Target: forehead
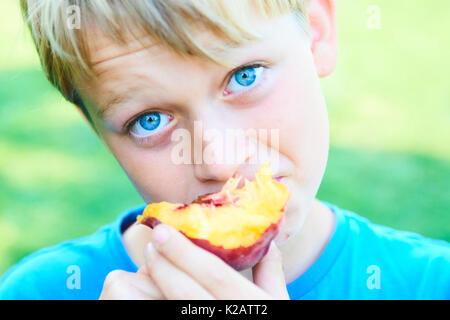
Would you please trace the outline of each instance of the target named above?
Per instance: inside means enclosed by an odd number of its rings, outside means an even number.
[[[123,34],[125,45],[113,39],[100,28],[98,26],[91,29],[87,38],[90,62],[94,68],[98,66],[102,63],[121,56],[139,51],[143,49],[155,46],[157,43],[154,39],[147,34],[142,32],[134,35],[127,33]]]
[[[256,2],[250,2],[238,0],[234,2],[230,0],[230,5],[206,2],[197,4],[193,1],[188,1],[184,4],[175,2],[166,6],[159,7],[155,4],[144,5],[141,10],[150,14],[144,16],[134,15],[135,11],[128,11],[126,7],[116,6],[115,10],[125,9],[125,15],[118,15],[114,20],[118,23],[112,23],[109,18],[105,20],[103,16],[99,17],[91,16],[86,23],[91,27],[83,33],[88,35],[88,45],[95,51],[104,44],[105,32],[123,39],[132,46],[139,43],[142,38],[147,42],[147,35],[151,34],[163,42],[182,50],[195,48],[199,38],[205,38],[203,45],[212,41],[212,34],[220,35],[224,38],[238,41],[251,34],[260,21],[267,19],[262,17],[265,13],[262,6],[258,6]],[[272,15],[281,14],[273,9]],[[214,40],[219,40],[220,36]],[[93,58],[93,62],[98,60]],[[138,39],[140,41],[132,41]]]
[[[151,48],[161,51],[162,50],[176,52],[177,50],[160,41],[158,41],[144,31],[140,31],[137,28],[131,32],[124,31],[121,35],[124,40],[122,43],[113,39],[99,26],[94,24],[87,34],[87,45],[89,52],[89,56],[91,65],[98,69],[103,63],[128,54],[139,53],[140,51]],[[283,34],[278,34],[279,28],[288,24],[293,24],[294,20],[292,14],[286,14],[277,18],[263,18],[256,14],[252,14],[247,17],[251,20],[252,30],[257,37],[256,39],[249,39],[249,41],[238,45],[230,43],[218,37],[208,30],[192,28],[192,40],[213,56],[219,57],[225,62],[233,60],[233,56],[237,49],[266,40],[283,38]]]
[[[124,100],[126,95],[131,95],[138,99],[135,94],[139,88],[151,88],[151,90],[145,90],[147,99],[157,99],[161,96],[166,97],[170,87],[170,95],[180,97],[184,94],[178,90],[186,91],[212,88],[219,85],[219,77],[211,77],[209,70],[224,72],[219,66],[202,59],[182,59],[179,55],[160,44],[147,34],[126,34],[125,44],[118,43],[112,39],[100,29],[95,29],[90,38],[90,52],[91,62],[98,81],[91,81],[84,92],[96,106],[96,113],[101,114],[112,104],[120,104]],[[299,25],[289,14],[281,17],[269,20],[259,19],[255,24],[255,28],[262,38],[244,46],[232,47],[227,52],[217,52],[225,60],[231,63],[230,69],[249,62],[253,59],[261,58],[270,54],[275,55],[287,50],[286,44],[292,41],[292,33],[300,30]],[[207,49],[215,50],[217,41],[222,41],[208,32],[197,32],[196,41],[201,41]],[[180,80],[189,79],[181,85]],[[174,86],[174,77],[179,86]],[[180,70],[183,74],[183,79],[180,78]],[[149,98],[147,94],[152,94]]]

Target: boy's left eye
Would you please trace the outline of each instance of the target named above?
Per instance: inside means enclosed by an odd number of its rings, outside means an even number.
[[[265,67],[260,65],[251,66],[245,67],[235,72],[231,77],[225,91],[227,93],[239,92],[247,89],[255,85],[260,81],[261,75],[265,68]]]

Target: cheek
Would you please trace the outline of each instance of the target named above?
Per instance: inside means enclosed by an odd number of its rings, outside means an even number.
[[[311,64],[294,62],[283,68],[287,73],[280,76],[275,86],[263,102],[260,110],[263,110],[264,118],[258,119],[267,126],[274,129],[279,129],[279,142],[280,152],[292,161],[298,169],[298,174],[302,174],[300,179],[317,178],[322,176],[328,152],[328,118],[325,103],[320,86],[319,80]]]
[[[182,165],[174,165],[171,160],[170,145],[163,148],[148,149],[136,147],[126,138],[118,137],[108,137],[104,139],[113,154],[137,190],[142,197],[147,203],[164,201],[175,202],[185,201],[184,199],[180,199],[180,195],[187,195],[187,186],[190,178],[189,171]],[[180,183],[173,184],[174,180]]]

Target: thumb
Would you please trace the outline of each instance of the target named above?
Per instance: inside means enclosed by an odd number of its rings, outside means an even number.
[[[272,241],[267,253],[257,265],[253,267],[253,282],[275,299],[289,299],[289,297],[286,286],[285,278],[283,270],[281,253],[273,241]]]

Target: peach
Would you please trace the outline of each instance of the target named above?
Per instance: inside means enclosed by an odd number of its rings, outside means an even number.
[[[190,204],[162,202],[149,204],[145,209],[142,215],[137,217],[137,221],[152,228],[161,223],[168,224],[178,230],[198,246],[214,254],[237,270],[243,270],[254,266],[267,253],[270,243],[276,236],[284,216],[284,209],[290,195],[286,187],[272,178],[272,173],[268,163],[264,163],[259,169],[254,180],[250,182],[246,180],[243,188],[237,188],[241,177],[232,177],[226,182],[221,191],[200,196]]]

